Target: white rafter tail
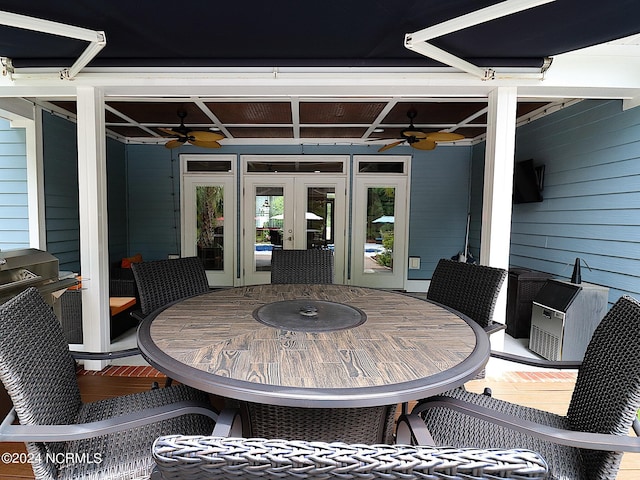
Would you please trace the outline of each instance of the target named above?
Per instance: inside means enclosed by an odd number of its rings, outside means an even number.
[[[405,34],[405,47],[444,64],[468,73],[484,80],[495,79],[495,73],[493,69],[479,67],[428,43],[430,40],[499,18],[552,2],[556,0],[507,0],[498,4],[487,7],[412,33]]]

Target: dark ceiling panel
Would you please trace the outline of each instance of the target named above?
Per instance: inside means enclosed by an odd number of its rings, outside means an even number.
[[[300,115],[300,122],[303,124],[372,124],[385,107],[386,103],[380,102],[301,102],[299,107]]]
[[[301,127],[300,132],[300,136],[303,138],[361,138],[365,133],[367,129],[366,128],[348,127],[341,127],[337,126],[335,127]]]
[[[185,125],[196,124],[211,123],[211,121],[202,111],[197,105],[192,102],[176,102],[170,101],[165,103],[159,102],[107,102],[108,105],[129,117],[139,123],[150,123],[171,125],[180,123],[180,118],[178,113],[181,109],[186,112]]]
[[[150,133],[140,128],[135,127],[119,126],[109,126],[108,128],[115,133],[124,137],[136,138],[153,137]],[[161,135],[167,135],[163,133],[157,132]]]
[[[229,127],[228,130],[231,135],[236,138],[293,138],[293,129],[289,127],[266,127],[262,128],[258,127]]]
[[[224,123],[237,124],[291,124],[292,120],[291,107],[289,103],[285,102],[207,102],[206,105],[219,120]]]
[[[409,103],[397,103],[381,123],[386,124],[404,124],[409,125],[409,121],[408,113],[410,109],[415,109],[417,114],[414,120],[414,124],[455,124],[462,121],[486,107],[488,104],[481,102],[453,102]]]

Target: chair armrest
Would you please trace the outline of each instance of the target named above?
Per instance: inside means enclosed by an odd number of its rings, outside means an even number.
[[[443,396],[436,396],[420,401],[411,412],[417,414],[432,408],[442,407],[451,409],[473,417],[481,419],[546,441],[578,448],[607,451],[627,452],[640,453],[640,438],[634,437],[567,430],[561,429],[540,424],[457,399]]]
[[[143,315],[141,310],[139,309],[137,309],[130,312],[130,314],[131,316],[139,321],[143,321],[146,317],[146,315]]]
[[[138,411],[133,413],[122,415],[99,421],[79,424],[51,425],[13,425],[16,415],[13,407],[0,425],[0,442],[62,442],[80,440],[104,435],[131,429],[188,414],[197,414],[207,416],[217,421],[218,413],[198,402],[192,401],[181,401],[171,404]]]
[[[504,352],[496,351],[492,350],[490,353],[490,358],[496,358],[526,365],[544,368],[563,369],[578,369],[581,365],[582,361],[554,361],[543,359],[525,357]]]
[[[502,330],[506,330],[507,326],[505,324],[498,322],[492,322],[491,324],[483,328],[488,335],[490,335],[497,332]]]
[[[413,413],[400,415],[397,421],[396,430],[396,444],[413,445],[422,445],[435,446],[435,442],[424,422],[417,414]]]
[[[137,347],[133,348],[108,352],[90,352],[72,351],[70,352],[73,358],[77,360],[105,360],[121,358],[142,354]]]

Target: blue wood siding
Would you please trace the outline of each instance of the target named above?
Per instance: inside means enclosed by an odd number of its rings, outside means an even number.
[[[77,133],[76,124],[51,114],[44,112],[42,120],[43,126],[43,151],[46,229],[47,245],[46,250],[59,259],[60,270],[72,271],[81,273],[80,260],[79,213],[77,155]]]
[[[128,248],[128,196],[127,181],[128,177],[126,159],[126,146],[120,142],[109,138],[106,145],[107,159],[107,180],[108,196],[107,200],[108,212],[109,247],[109,257],[111,263],[118,263],[122,258],[130,255]]]
[[[81,272],[80,251],[77,140],[77,125],[67,120],[44,112],[43,117],[43,127],[47,250],[59,259],[61,270]],[[106,139],[109,237],[109,251],[111,262],[128,255],[127,247],[128,243],[126,146],[112,139]]]
[[[131,256],[140,253],[144,260],[154,260],[166,258],[168,254],[180,253],[180,200],[179,187],[180,183],[178,157],[176,153],[158,145],[127,145],[128,195],[129,249]]]
[[[421,258],[420,269],[407,271],[409,280],[430,279],[438,261],[442,258],[449,258],[464,250],[465,236],[469,203],[469,188],[471,157],[472,152],[470,147],[450,147],[442,146],[421,156],[415,155],[412,164],[409,246],[409,256],[417,256]]]
[[[29,247],[29,228],[27,170],[26,147],[25,130],[20,128],[11,128],[9,120],[0,119],[0,250],[9,250]]]
[[[541,203],[518,204],[513,206],[510,260],[511,265],[552,273],[559,278],[570,279],[575,259],[579,257],[591,267],[582,266],[582,281],[610,287],[609,302],[614,302],[624,293],[640,298],[640,108],[623,111],[621,101],[606,101],[586,100],[517,129],[515,161],[533,159],[536,165],[546,165],[543,199]],[[479,159],[474,157],[474,179],[482,174]],[[478,158],[485,154],[483,148],[478,147]]]

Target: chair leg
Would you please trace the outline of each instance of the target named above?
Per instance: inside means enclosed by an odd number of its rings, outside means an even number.
[[[165,382],[165,388],[168,387],[170,387],[172,384],[172,379],[169,377],[168,376]]]

